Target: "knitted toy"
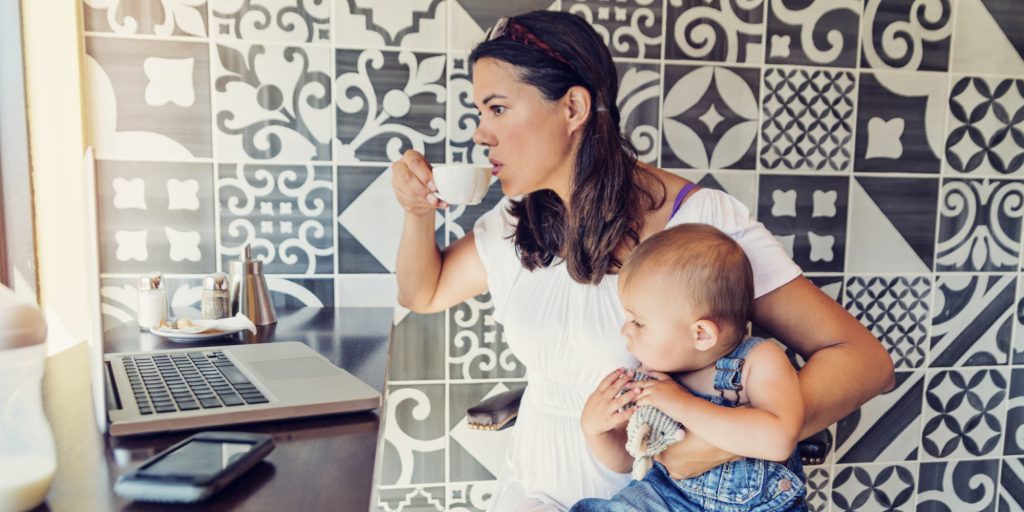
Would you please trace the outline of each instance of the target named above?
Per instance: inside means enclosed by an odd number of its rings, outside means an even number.
[[[653,466],[653,458],[673,444],[682,440],[685,433],[681,425],[663,412],[653,406],[645,405],[638,407],[629,420],[627,426],[627,438],[626,449],[634,458],[632,478],[640,481]],[[653,379],[648,374],[637,370],[634,377],[634,381],[640,381]]]

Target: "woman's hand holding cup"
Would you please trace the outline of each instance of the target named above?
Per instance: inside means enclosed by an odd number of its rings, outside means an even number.
[[[405,152],[401,159],[392,164],[392,185],[397,199],[403,208],[411,214],[419,216],[431,213],[438,208],[445,208],[449,205],[437,197],[437,189],[433,180],[433,172],[430,165],[422,154],[411,149]]]

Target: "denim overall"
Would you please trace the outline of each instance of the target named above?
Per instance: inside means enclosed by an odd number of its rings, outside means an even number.
[[[634,481],[610,500],[587,498],[575,504],[571,510],[580,512],[595,511],[621,512],[626,511],[742,512],[806,511],[803,469],[798,455],[795,451],[785,465],[760,459],[748,458],[722,464],[697,477],[681,480],[673,480],[664,466],[658,461],[642,480]],[[738,400],[738,392],[741,388],[741,373],[744,361],[752,349],[765,340],[758,338],[747,338],[730,353],[717,361],[713,387],[722,395],[716,396],[690,391],[695,395],[720,406],[737,407],[738,403],[725,397],[725,391]]]

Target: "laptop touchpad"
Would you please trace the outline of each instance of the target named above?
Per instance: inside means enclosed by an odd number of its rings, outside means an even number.
[[[289,359],[266,361],[256,361],[248,363],[263,380],[278,380],[333,376],[338,374],[339,369],[321,359],[314,357],[302,357]]]

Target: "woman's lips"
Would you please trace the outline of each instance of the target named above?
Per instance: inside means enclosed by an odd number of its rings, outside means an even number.
[[[497,164],[492,167],[492,171],[491,172],[492,176],[498,176],[499,172],[500,172],[503,165],[501,164]]]

